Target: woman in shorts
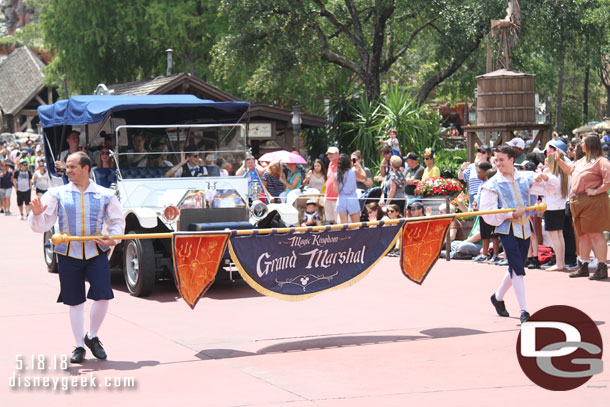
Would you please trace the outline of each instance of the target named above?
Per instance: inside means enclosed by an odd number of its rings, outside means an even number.
[[[548,143],[545,150],[547,155],[545,169],[542,175],[543,179],[551,181],[552,188],[549,189],[549,193],[543,196],[543,202],[547,205],[547,209],[543,214],[545,225],[545,230],[549,233],[555,254],[556,264],[545,271],[563,271],[566,269],[565,258],[565,243],[563,232],[567,199],[569,195],[569,176],[561,170],[557,161],[557,156],[556,151],[560,153],[561,161],[565,160],[565,154],[567,151],[567,147],[564,143],[557,139]]]
[[[570,274],[570,277],[589,277],[588,260],[592,248],[598,262],[597,271],[588,279],[595,280],[600,280],[608,278],[606,261],[607,257],[607,246],[602,232],[610,229],[610,201],[606,192],[610,187],[610,161],[603,156],[600,139],[595,135],[584,137],[580,145],[585,155],[572,165],[561,160],[561,153],[556,151],[556,161],[564,172],[571,177],[570,208],[572,212],[574,228],[578,239],[580,259],[578,270]]]
[[[44,162],[41,164],[35,172],[32,179],[32,183],[35,187],[37,196],[41,196],[48,190],[50,183],[50,178],[49,174],[46,169]]]
[[[366,176],[365,172],[357,161],[352,166],[352,162],[347,154],[341,154],[338,161],[336,177],[337,182],[334,183],[335,191],[338,195],[336,207],[336,211],[339,215],[340,223],[347,223],[349,219],[352,223],[359,222],[361,212],[356,190],[357,189],[356,180],[356,172],[361,178]]]
[[[13,175],[12,169],[6,161],[0,165],[1,168],[0,173],[0,200],[2,211],[6,216],[10,216],[10,200],[11,194],[13,187],[12,179]]]

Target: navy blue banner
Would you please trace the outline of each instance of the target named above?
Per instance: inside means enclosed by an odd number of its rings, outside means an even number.
[[[243,278],[257,291],[262,294],[288,300],[303,300],[323,291],[353,284],[360,280],[393,246],[403,223],[379,227],[366,227],[358,229],[298,233],[240,236],[231,236],[229,246],[232,258]]]

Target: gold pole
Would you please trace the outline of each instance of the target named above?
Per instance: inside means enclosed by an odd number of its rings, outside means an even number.
[[[311,231],[315,232],[328,230],[328,226],[315,226],[310,228],[306,227],[257,229],[257,234],[285,233],[296,232],[304,232]],[[142,239],[149,239],[172,238],[174,233],[169,232],[167,233],[133,234],[108,236],[110,239],[117,240]],[[90,236],[71,236],[64,233],[52,235],[51,241],[55,245],[76,241],[89,241],[100,238],[100,235]],[[470,217],[491,214],[506,213],[516,211],[515,207],[514,208],[501,209],[482,211],[460,213],[455,215],[456,218]],[[363,222],[331,225],[329,230],[337,230],[363,227]],[[442,219],[453,215],[436,215],[420,217],[408,218],[410,221],[417,220]],[[545,202],[524,208],[531,211],[543,212],[547,210]],[[237,230],[236,235],[240,236],[253,234],[253,230]],[[399,223],[402,219],[392,219],[384,221],[384,225],[391,225]],[[381,221],[373,221],[371,222],[366,222],[368,226],[378,226]],[[216,231],[210,233],[218,232]]]

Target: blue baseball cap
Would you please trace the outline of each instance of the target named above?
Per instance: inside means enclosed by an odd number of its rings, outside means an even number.
[[[546,147],[545,150],[548,150],[549,147],[552,147],[556,149],[561,151],[564,155],[567,153],[567,146],[565,142],[563,140],[559,139],[555,139],[548,142]]]

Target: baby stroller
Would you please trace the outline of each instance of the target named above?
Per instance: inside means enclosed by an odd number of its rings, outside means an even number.
[[[383,191],[381,187],[374,187],[365,191],[360,198],[359,202],[361,209],[361,221],[368,221],[368,213],[366,207],[366,205],[372,202],[378,202],[383,194]]]

